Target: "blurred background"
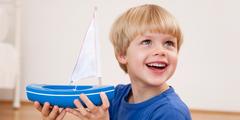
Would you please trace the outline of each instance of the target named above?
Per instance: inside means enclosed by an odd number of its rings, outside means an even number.
[[[235,114],[240,114],[240,94],[237,92],[240,91],[240,75],[239,77],[240,59],[240,35],[240,20],[239,7],[240,1],[236,0],[0,0],[0,47],[2,47],[0,53],[0,101],[16,101],[13,105],[16,109],[20,107],[19,101],[25,105],[27,102],[25,88],[27,84],[34,83],[57,84],[67,84],[77,58],[80,48],[93,14],[94,6],[98,7],[96,18],[98,27],[101,53],[101,66],[103,84],[113,84],[113,85],[129,83],[129,79],[125,73],[121,70],[114,56],[113,48],[110,42],[109,37],[110,28],[114,20],[123,12],[132,7],[143,4],[156,4],[165,8],[175,16],[179,22],[184,34],[184,42],[179,54],[179,60],[177,69],[173,77],[169,80],[169,84],[173,86],[186,104],[193,110],[208,111],[214,111]],[[90,80],[79,81],[79,84],[97,84],[97,79],[88,79]]]

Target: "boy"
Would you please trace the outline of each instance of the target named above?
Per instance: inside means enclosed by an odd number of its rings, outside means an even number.
[[[110,38],[115,50],[115,54],[120,66],[130,77],[131,84],[127,85],[118,85],[115,90],[115,96],[109,107],[109,102],[105,94],[101,92],[102,106],[96,107],[91,102],[85,95],[81,94],[80,97],[87,107],[85,109],[77,99],[74,102],[78,109],[70,109],[68,108],[60,113],[58,113],[58,108],[55,106],[51,112],[49,109],[49,105],[47,102],[41,109],[38,103],[35,103],[35,107],[42,111],[43,117],[47,119],[51,118],[58,119],[62,119],[66,111],[75,115],[81,119],[92,120],[109,120],[107,119],[116,120],[191,120],[189,109],[177,95],[172,87],[167,84],[166,82],[173,74],[176,68],[179,50],[182,43],[182,34],[178,24],[173,16],[164,9],[156,5],[142,5],[130,9],[121,15],[114,23],[110,34]]]

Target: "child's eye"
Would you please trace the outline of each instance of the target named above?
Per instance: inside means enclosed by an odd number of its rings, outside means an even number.
[[[153,42],[149,39],[145,39],[147,40],[144,40],[140,43],[143,45],[149,45]]]
[[[169,40],[165,42],[164,45],[168,47],[175,47],[175,43],[173,41]]]

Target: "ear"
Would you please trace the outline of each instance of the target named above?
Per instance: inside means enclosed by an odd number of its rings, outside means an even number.
[[[121,53],[116,55],[118,62],[122,64],[126,64],[127,63],[127,59],[125,54]]]

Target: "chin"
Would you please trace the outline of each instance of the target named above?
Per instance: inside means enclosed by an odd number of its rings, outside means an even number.
[[[163,80],[165,81],[159,81],[152,83],[154,82],[148,83],[150,86],[159,87],[166,83],[167,80]]]

